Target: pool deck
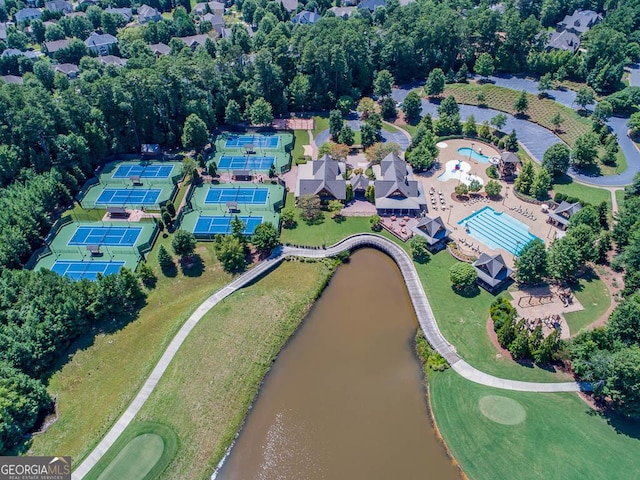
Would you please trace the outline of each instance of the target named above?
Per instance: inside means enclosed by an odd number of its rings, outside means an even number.
[[[486,170],[491,164],[479,163],[467,157],[462,159],[457,150],[462,147],[471,147],[472,141],[476,152],[481,147],[484,154],[490,157],[499,156],[499,152],[494,148],[477,140],[455,139],[445,141],[448,147],[440,149],[439,162],[439,167],[429,172],[415,175],[423,184],[426,193],[433,187],[437,194],[441,191],[446,201],[443,211],[441,204],[436,211],[430,205],[428,215],[432,217],[441,216],[446,225],[452,230],[451,238],[457,242],[460,250],[464,253],[473,256],[479,256],[479,252],[461,244],[460,240],[464,239],[482,252],[492,255],[498,253],[502,254],[507,264],[512,267],[514,262],[513,255],[509,252],[501,248],[493,249],[466,234],[464,228],[457,222],[486,206],[490,206],[497,212],[502,212],[511,216],[528,226],[530,232],[548,244],[555,238],[556,228],[546,223],[547,215],[542,213],[539,206],[523,202],[512,194],[513,184],[498,180],[503,187],[502,196],[496,200],[491,200],[485,197],[483,190],[478,196],[479,200],[473,203],[458,199],[453,189],[458,184],[457,180],[440,181],[436,178],[444,172],[444,166],[447,161],[461,159],[471,164],[471,173],[482,178],[486,184],[490,179],[486,174]],[[532,212],[536,220],[527,217],[517,212],[518,208]]]

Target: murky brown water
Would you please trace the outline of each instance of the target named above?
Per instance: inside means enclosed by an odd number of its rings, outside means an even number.
[[[353,254],[350,263],[340,268],[296,335],[282,352],[268,375],[244,428],[217,478],[223,480],[343,480],[367,480],[460,479],[459,474],[439,443],[429,422],[419,363],[414,353],[412,341],[418,324],[399,270],[389,258],[375,250],[362,250]]]

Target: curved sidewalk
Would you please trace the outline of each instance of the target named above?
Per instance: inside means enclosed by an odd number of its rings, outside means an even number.
[[[358,248],[367,247],[375,248],[389,255],[396,263],[400,269],[409,293],[416,315],[428,341],[437,352],[444,357],[455,371],[465,378],[476,383],[503,389],[532,392],[577,392],[582,390],[581,386],[574,382],[543,383],[535,382],[524,382],[499,378],[480,371],[470,365],[459,356],[455,349],[444,337],[439,329],[415,267],[409,255],[397,244],[381,236],[372,234],[355,234],[326,249],[301,248],[286,246],[278,248],[270,258],[238,277],[204,301],[188,319],[172,340],[143,386],[132,402],[96,447],[73,473],[72,479],[83,479],[121,435],[150,396],[185,339],[207,312],[225,298],[241,288],[255,281],[279,264],[288,256],[300,256],[310,258],[322,258],[334,256],[343,251],[350,251]]]

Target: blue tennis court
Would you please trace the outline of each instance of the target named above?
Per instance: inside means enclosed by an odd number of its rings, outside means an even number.
[[[133,189],[105,188],[96,200],[96,204],[109,205],[155,205],[161,193],[162,189]]]
[[[207,193],[204,203],[207,204],[223,204],[229,202],[236,202],[240,204],[266,204],[268,196],[268,188],[211,188]]]
[[[194,234],[227,234],[231,233],[231,222],[234,217],[214,216],[200,216],[195,224]],[[243,234],[249,235],[253,234],[256,227],[263,221],[263,217],[248,216],[237,217],[245,223],[245,229],[243,230]]]
[[[92,261],[88,262],[78,261],[67,261],[57,260],[50,270],[62,276],[66,276],[75,280],[86,279],[93,280],[97,279],[98,274],[107,275],[118,273],[120,269],[125,265],[125,261],[101,262]]]
[[[95,245],[118,246],[134,246],[142,230],[142,227],[117,227],[113,226],[101,227],[79,226],[68,243],[68,245]]]
[[[218,166],[219,169],[228,170],[253,170],[268,171],[273,163],[275,162],[275,157],[268,157],[264,156],[260,157],[254,156],[223,156],[219,159]]]
[[[173,165],[162,164],[150,165],[130,165],[124,164],[119,166],[114,173],[112,178],[128,178],[134,176],[138,176],[141,178],[169,178],[173,170]]]
[[[270,149],[278,148],[279,144],[279,137],[275,135],[273,136],[235,135],[234,135],[228,137],[225,144],[225,148],[237,148],[252,145],[256,147]]]

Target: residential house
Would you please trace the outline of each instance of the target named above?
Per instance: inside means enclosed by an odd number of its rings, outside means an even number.
[[[382,160],[380,164],[373,167],[376,178],[374,183],[375,191],[375,205],[380,215],[396,215],[400,214],[409,215],[418,215],[427,210],[427,200],[421,183],[415,180],[411,166],[391,152]]]
[[[103,55],[105,56],[100,56],[96,59],[99,60],[101,64],[105,66],[109,65],[113,65],[117,67],[125,67],[127,60],[123,58],[117,56],[111,55]]]
[[[110,34],[100,34],[93,32],[84,42],[87,47],[93,52],[99,55],[106,55],[110,54],[111,50],[116,46],[118,42],[117,38]]]
[[[16,23],[20,23],[27,22],[32,20],[41,18],[42,14],[42,10],[39,8],[23,8],[15,13],[15,19]]]
[[[577,10],[571,15],[566,15],[562,21],[558,23],[556,29],[559,31],[566,30],[571,32],[578,36],[580,36],[589,30],[602,20],[602,16],[596,12],[591,10]]]
[[[70,79],[78,77],[79,73],[79,66],[69,63],[63,63],[61,64],[56,64],[52,66],[54,71],[61,73],[65,75]]]
[[[137,8],[138,19],[138,23],[143,24],[151,22],[156,22],[162,19],[160,12],[156,9],[145,4],[144,4]]]
[[[331,7],[333,8],[328,9],[334,13],[336,17],[339,17],[345,20],[349,18],[356,10],[356,8],[354,7]]]
[[[298,166],[298,174],[295,192],[295,198],[305,195],[318,195],[323,203],[333,200],[339,200],[344,201],[346,198],[346,180],[342,177],[346,171],[346,167],[344,163],[333,160],[326,154],[320,160],[307,162]]]
[[[374,12],[377,8],[384,7],[386,6],[386,0],[364,0],[356,7],[361,10],[366,9],[370,11],[370,12]]]
[[[67,14],[73,11],[72,3],[64,0],[54,0],[52,1],[45,2],[45,9],[51,12],[62,12],[63,14]]]
[[[212,1],[210,2],[204,2],[198,3],[192,8],[192,13],[196,15],[202,16],[208,13],[213,13],[213,14],[222,16],[224,14],[225,8],[224,4],[216,1]]]
[[[490,292],[492,292],[499,288],[509,280],[513,271],[507,266],[502,256],[499,254],[491,256],[483,252],[481,255],[472,265],[475,269],[478,275],[478,284]]]
[[[197,35],[181,37],[175,37],[184,42],[187,46],[193,50],[199,45],[205,45],[207,39],[211,37],[205,34],[199,34]]]
[[[0,40],[6,40],[7,38],[7,30],[8,24],[6,23],[0,23]]]
[[[9,75],[2,75],[4,76],[0,76],[0,80],[1,79],[8,84],[15,84],[22,85],[23,83],[23,78],[19,76]]]
[[[426,217],[421,218],[416,226],[412,228],[414,234],[419,235],[425,238],[427,242],[427,248],[433,252],[438,251],[446,247],[449,236],[452,232],[446,228],[444,223],[441,217],[434,218]]]
[[[64,15],[69,18],[82,17],[86,18],[87,16],[85,12],[80,11],[76,12],[71,12]]]
[[[162,56],[163,55],[169,55],[171,50],[169,46],[163,43],[156,43],[158,44],[153,44],[149,45],[149,47],[154,54],[158,57]]]
[[[292,12],[296,10],[298,6],[298,0],[278,0],[279,3],[281,3],[285,10],[289,12]]]
[[[314,12],[306,11],[302,11],[294,16],[290,21],[295,25],[311,25],[315,23],[320,20],[321,16]]]
[[[211,23],[213,31],[215,31],[219,36],[223,37],[223,32],[225,25],[224,18],[220,15],[209,13],[202,16],[202,21],[207,21]]]
[[[63,40],[58,40],[46,42],[44,44],[45,49],[48,55],[51,56],[59,50],[66,48],[70,44],[71,40],[67,39],[61,39]]]
[[[570,218],[576,213],[582,209],[582,205],[578,202],[571,204],[563,200],[556,208],[556,209],[548,213],[547,223],[551,223],[562,230],[566,230],[569,223]]]
[[[550,33],[546,46],[548,50],[551,49],[570,51],[574,54],[579,49],[580,43],[580,37],[573,33],[567,30],[564,30],[559,32],[557,31]]]
[[[131,8],[117,8],[109,7],[104,10],[104,11],[108,13],[119,15],[123,16],[127,22],[130,22],[133,16],[133,13]]]

